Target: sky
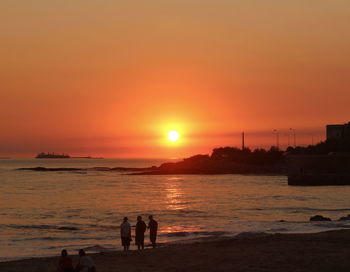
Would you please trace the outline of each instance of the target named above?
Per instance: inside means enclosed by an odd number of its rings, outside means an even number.
[[[199,153],[207,154],[216,146],[240,146],[241,132],[245,131],[247,146],[253,148],[275,146],[278,132],[281,147],[291,143],[294,132],[299,145],[315,143],[325,138],[325,124],[350,122],[350,34],[350,1],[340,0],[244,0],[149,0],[145,1],[93,0],[1,0],[0,5],[0,156],[32,157],[41,151],[109,157],[183,157]],[[168,141],[166,136],[169,130],[178,130],[181,139],[174,143]]]

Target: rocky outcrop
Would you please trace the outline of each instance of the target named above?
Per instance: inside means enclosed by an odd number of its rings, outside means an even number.
[[[331,219],[320,215],[317,215],[310,217],[310,221],[332,221]]]
[[[338,221],[343,221],[350,220],[350,214],[344,217],[339,218]]]
[[[116,167],[112,168],[108,167],[101,167],[81,168],[50,168],[42,167],[22,168],[18,168],[17,170],[37,171],[41,172],[54,171],[58,172],[63,171],[119,171],[124,172],[122,171],[129,172],[148,171],[152,171],[158,168],[155,166],[151,167],[143,168],[136,168],[120,167]]]

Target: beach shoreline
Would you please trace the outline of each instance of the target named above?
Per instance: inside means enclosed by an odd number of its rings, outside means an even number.
[[[126,254],[120,251],[116,251],[90,254],[96,263],[97,271],[101,272],[118,271],[245,271],[348,271],[350,264],[349,254],[350,250],[350,230],[337,230],[316,233],[292,234],[242,233],[233,238],[225,238],[189,243],[176,243],[154,249],[147,249],[141,254],[133,250]],[[10,261],[0,262],[0,271],[4,272],[25,271],[30,272],[43,271],[56,271],[57,257],[45,257]],[[73,263],[77,264],[77,256],[73,256]],[[77,252],[69,252],[73,255]]]

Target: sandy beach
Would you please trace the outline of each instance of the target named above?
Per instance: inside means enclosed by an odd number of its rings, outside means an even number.
[[[244,233],[234,238],[229,238],[216,241],[199,242],[191,244],[182,244],[172,245],[155,249],[147,249],[141,254],[135,251],[131,251],[126,254],[119,252],[91,254],[96,264],[98,272],[126,271],[244,271],[349,271],[350,265],[350,230],[340,230],[311,234],[260,234]],[[32,272],[46,272],[56,271],[57,256],[49,258],[39,258],[14,261],[0,263],[0,271],[5,272],[21,271]],[[76,256],[72,262],[77,262]]]

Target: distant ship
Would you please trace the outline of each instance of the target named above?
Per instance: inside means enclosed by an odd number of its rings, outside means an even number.
[[[69,158],[71,157],[67,154],[63,154],[47,153],[42,152],[40,153],[35,157],[40,159],[41,158]]]

